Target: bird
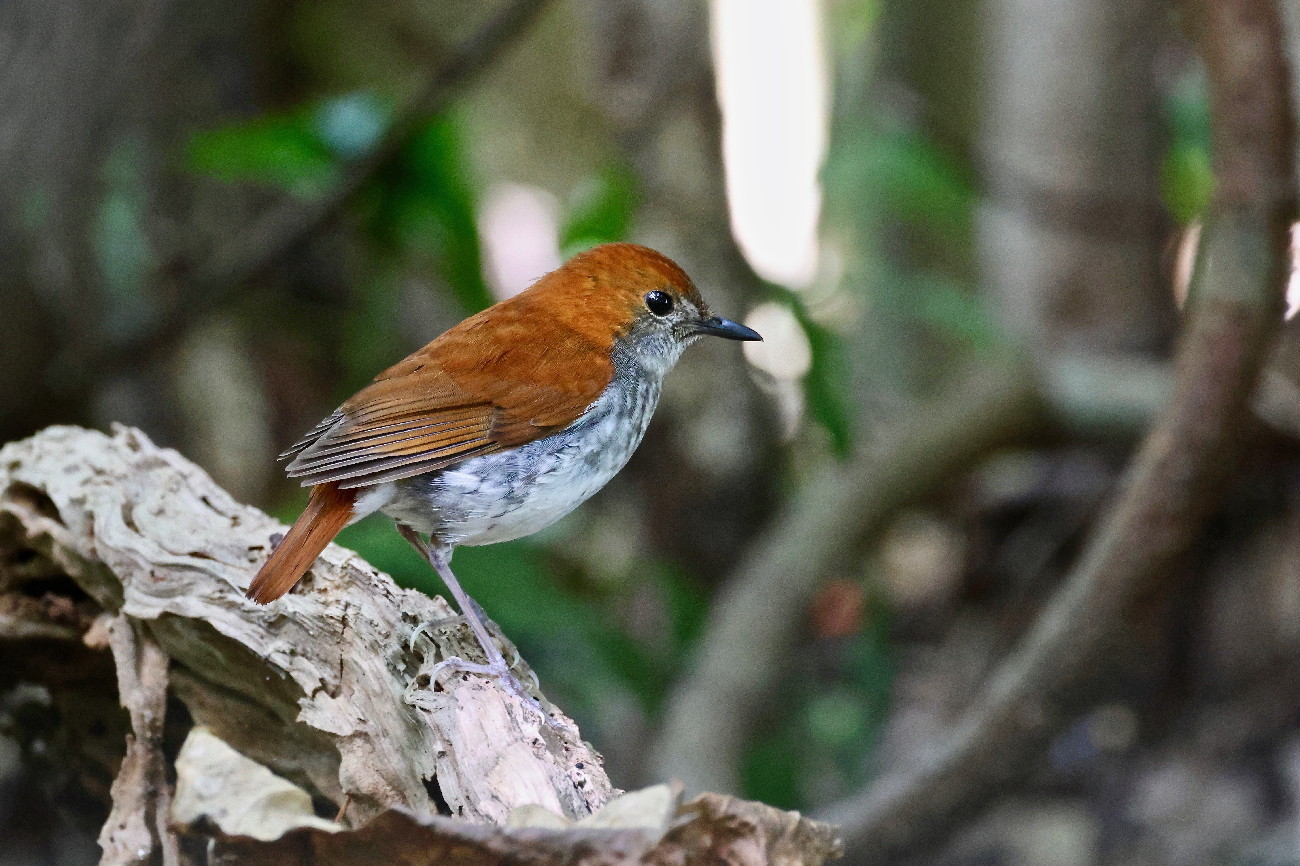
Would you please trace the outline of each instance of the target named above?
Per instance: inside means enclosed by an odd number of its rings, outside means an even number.
[[[705,335],[746,342],[763,339],[755,330],[713,314],[686,273],[668,257],[646,246],[611,242],[581,252],[525,290],[466,319],[375,378],[281,455],[288,476],[311,488],[306,507],[252,579],[246,596],[267,605],[290,591],[342,528],[376,512],[389,516],[452,593],[486,658],[486,665],[449,657],[434,668],[434,677],[447,668],[495,677],[516,692],[521,689],[473,602],[450,569],[454,548],[499,543],[532,534],[561,519],[603,487],[627,462],[642,439],[668,374],[687,347]]]

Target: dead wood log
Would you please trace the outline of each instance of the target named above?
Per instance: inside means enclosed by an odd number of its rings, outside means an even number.
[[[171,686],[195,718],[236,749],[336,803],[350,821],[361,823],[394,806],[422,814],[437,811],[429,790],[434,779],[452,814],[470,821],[501,824],[515,807],[535,803],[575,819],[599,809],[614,793],[597,754],[576,736],[555,731],[534,708],[480,678],[464,675],[435,687],[426,670],[445,654],[473,653],[473,638],[460,626],[436,628],[412,650],[407,643],[416,625],[455,616],[443,600],[402,589],[347,550],[331,546],[311,571],[305,590],[264,608],[247,601],[242,592],[281,526],[259,511],[234,501],[197,467],[136,431],[119,427],[112,435],[61,426],[0,449],[0,549],[25,547],[69,575],[105,611],[131,619],[172,659]],[[0,591],[15,591],[22,574],[0,577]]]
[[[441,657],[473,651],[474,639],[442,599],[403,589],[348,551],[331,545],[313,567],[302,590],[264,608],[247,601],[242,593],[282,527],[261,512],[236,502],[197,467],[133,429],[117,427],[111,435],[73,427],[53,427],[0,449],[0,641],[73,641],[113,652],[120,696],[133,732],[112,789],[112,810],[101,834],[105,863],[382,863],[403,862],[628,864],[707,862],[817,864],[841,852],[835,828],[769,807],[708,794],[683,804],[679,790],[663,786],[616,798],[598,755],[556,709],[553,713],[571,732],[549,726],[538,709],[481,678],[464,674],[434,685],[428,671]],[[182,701],[194,721],[173,767],[166,766],[163,725],[167,693]],[[88,599],[48,591],[69,577]],[[425,622],[440,622],[415,647],[410,635]],[[315,800],[335,803],[336,820],[320,818]]]

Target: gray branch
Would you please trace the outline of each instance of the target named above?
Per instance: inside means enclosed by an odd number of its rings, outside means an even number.
[[[878,440],[847,463],[830,465],[804,485],[774,523],[771,531],[754,545],[715,602],[695,664],[673,690],[661,734],[654,749],[656,773],[660,778],[680,778],[693,790],[736,790],[739,752],[751,719],[778,675],[801,623],[796,613],[826,573],[861,544],[898,507],[921,496],[976,457],[1033,426],[1040,412],[1030,371],[1018,363],[995,363],[972,368],[894,429],[883,431]]]
[[[1174,394],[1135,458],[1119,496],[1105,514],[1071,574],[1018,647],[1003,664],[937,756],[898,777],[885,779],[825,815],[844,824],[847,842],[859,862],[895,862],[906,853],[941,842],[963,814],[973,813],[1031,761],[1069,718],[1070,697],[1097,662],[1134,602],[1170,574],[1171,566],[1187,551],[1222,491],[1269,341],[1280,323],[1288,266],[1288,227],[1295,218],[1293,126],[1281,34],[1274,7],[1266,0],[1222,0],[1204,5],[1204,48],[1210,78],[1217,189],[1197,263],[1185,330],[1177,356]]]

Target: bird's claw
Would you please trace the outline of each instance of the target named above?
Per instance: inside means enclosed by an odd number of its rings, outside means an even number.
[[[530,703],[540,709],[540,704],[513,672],[505,664],[482,664],[468,662],[457,656],[453,656],[436,663],[430,672],[431,681],[436,681],[442,673],[467,673],[480,675],[496,679],[505,690]]]
[[[422,637],[432,640],[426,633],[448,625],[464,622],[464,616],[456,614],[438,619],[421,622],[412,632],[407,643],[408,652],[415,652],[417,641]]]

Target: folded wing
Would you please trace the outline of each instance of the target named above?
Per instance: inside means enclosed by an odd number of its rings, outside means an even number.
[[[539,327],[536,318],[517,317],[499,307],[463,322],[418,352],[381,374],[282,456],[292,458],[286,472],[306,486],[333,483],[343,490],[411,477],[501,449],[515,447],[559,431],[578,418],[597,399],[614,376],[607,349],[598,354],[577,334],[559,327]]]

